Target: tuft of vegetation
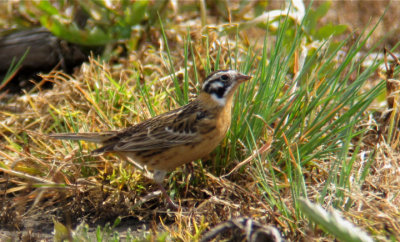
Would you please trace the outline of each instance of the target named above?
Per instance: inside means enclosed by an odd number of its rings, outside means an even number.
[[[144,0],[131,2],[129,1],[116,1],[112,3],[105,1],[85,1],[74,4],[69,1],[51,1],[46,0],[34,2],[21,2],[19,8],[26,14],[33,18],[41,17],[38,20],[42,26],[46,28],[56,36],[71,43],[87,46],[96,46],[103,45],[120,40],[133,37],[137,40],[138,35],[132,37],[132,31],[135,27],[139,27],[148,15],[148,11],[157,11],[157,9],[148,7],[150,1]]]

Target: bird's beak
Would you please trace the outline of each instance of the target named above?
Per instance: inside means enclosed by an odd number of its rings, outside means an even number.
[[[237,80],[241,83],[242,82],[250,80],[252,77],[253,76],[250,76],[242,74],[238,74]]]

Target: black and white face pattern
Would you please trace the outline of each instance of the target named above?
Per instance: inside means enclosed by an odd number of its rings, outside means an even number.
[[[213,99],[218,102],[221,106],[225,106],[226,96],[235,85],[238,78],[243,75],[236,71],[232,70],[220,70],[212,73],[207,77],[203,85],[203,91],[210,94]]]

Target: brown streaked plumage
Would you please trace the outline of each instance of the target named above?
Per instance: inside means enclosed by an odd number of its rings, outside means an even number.
[[[179,108],[149,119],[120,131],[111,131],[99,133],[63,133],[50,135],[50,137],[58,139],[83,140],[91,142],[101,143],[102,147],[93,151],[94,154],[112,152],[131,159],[140,164],[154,170],[154,179],[159,185],[171,206],[176,207],[161,185],[166,173],[181,165],[205,156],[215,149],[225,136],[231,122],[231,111],[233,95],[239,84],[251,78],[251,77],[232,70],[222,70],[211,73],[203,83],[202,91],[196,99],[188,104]]]

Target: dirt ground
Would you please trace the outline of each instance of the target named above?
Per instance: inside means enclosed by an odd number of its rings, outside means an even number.
[[[378,0],[362,0],[358,1],[336,0],[332,2],[332,8],[324,19],[324,21],[329,21],[340,24],[345,24],[349,26],[351,31],[353,31],[358,34],[364,30],[367,32],[371,30],[379,20],[384,13],[382,23],[378,25],[372,36],[366,46],[370,46],[378,42],[381,38],[385,37],[387,38],[383,43],[388,47],[393,47],[399,40],[399,35],[400,25],[396,24],[394,20],[399,18],[400,12],[400,1]],[[320,1],[316,1],[315,4],[318,5]]]
[[[379,24],[369,40],[367,46],[370,46],[376,43],[384,37],[388,38],[384,42],[385,46],[392,47],[399,41],[399,35],[400,25],[396,24],[394,20],[399,18],[400,12],[400,5],[398,0],[393,1],[387,0],[333,0],[331,7],[326,16],[322,19],[321,24],[323,25],[329,22],[336,24],[344,24],[349,26],[349,31],[359,35],[365,28],[365,32],[372,30],[372,29],[382,16],[383,16],[382,22]],[[282,5],[282,1],[271,0],[270,9],[276,9]],[[319,6],[326,1],[323,1],[318,0],[313,2],[313,6]],[[306,0],[305,3],[308,4],[312,1]]]

